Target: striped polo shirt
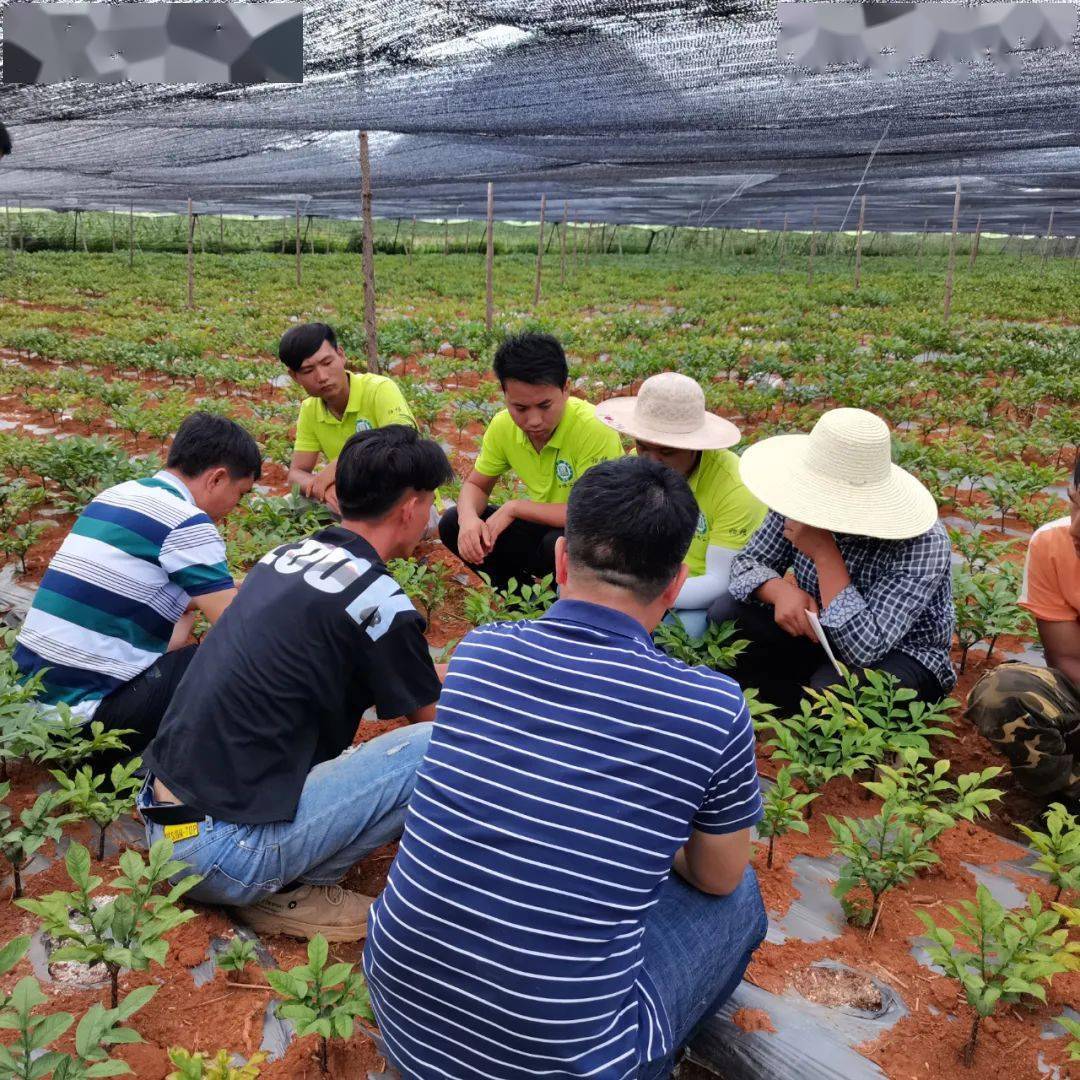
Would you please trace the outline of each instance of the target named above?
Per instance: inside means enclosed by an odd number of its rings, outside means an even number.
[[[48,704],[67,703],[77,715],[90,718],[102,698],[142,673],[166,651],[175,624],[187,609],[192,597],[232,588],[224,542],[210,518],[196,506],[190,492],[178,477],[164,469],[151,478],[128,481],[101,492],[88,504],[48,566],[17,640],[14,657],[25,677],[45,669],[42,700]]]
[[[677,852],[695,829],[714,834],[745,829],[762,816],[752,724],[739,686],[723,674],[668,658],[657,650],[642,625],[620,611],[580,601],[560,600],[540,620],[487,625],[469,633],[454,654],[440,699],[430,748],[420,769],[399,851],[385,890],[372,908],[364,959],[374,1010],[394,1063],[413,1080],[443,1078],[634,1077],[642,1063],[663,1058],[673,1047],[669,1020],[643,961],[644,927]]]

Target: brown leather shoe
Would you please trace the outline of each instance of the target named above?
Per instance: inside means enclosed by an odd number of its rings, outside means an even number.
[[[305,939],[321,934],[330,942],[358,941],[366,938],[367,917],[373,898],[347,890],[338,885],[304,885],[285,893],[272,894],[254,904],[233,909],[237,918],[261,935],[283,934]]]

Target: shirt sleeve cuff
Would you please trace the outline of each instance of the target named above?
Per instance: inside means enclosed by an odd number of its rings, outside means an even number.
[[[867,608],[865,602],[854,585],[848,584],[821,613],[819,617],[822,626],[839,629]]]
[[[733,572],[729,581],[728,590],[731,595],[738,600],[745,602],[750,601],[752,593],[765,582],[781,577],[778,573],[765,565],[756,562],[744,569],[733,568]]]

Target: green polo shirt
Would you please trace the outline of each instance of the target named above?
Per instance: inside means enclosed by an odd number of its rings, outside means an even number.
[[[707,450],[702,452],[699,464],[687,479],[699,507],[698,525],[685,560],[691,576],[700,576],[706,572],[706,552],[709,545],[738,550],[744,547],[767,513],[767,508],[744,486],[739,473],[739,458],[729,450]]]
[[[294,452],[313,452],[322,451],[328,460],[336,459],[349,438],[355,433],[392,424],[403,424],[418,427],[401,391],[392,379],[372,373],[360,374],[349,372],[350,392],[345,412],[340,419],[336,418],[320,398],[310,396],[301,404],[294,447]]]
[[[566,502],[573,484],[589,468],[599,462],[624,456],[621,441],[613,429],[595,417],[595,408],[591,403],[571,396],[567,401],[563,417],[543,449],[537,452],[526,434],[515,423],[508,410],[502,410],[494,416],[485,432],[475,469],[486,476],[499,476],[511,469],[527,488],[527,499],[538,503],[557,504]]]

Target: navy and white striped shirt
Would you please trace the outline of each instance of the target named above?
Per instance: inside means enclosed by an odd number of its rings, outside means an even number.
[[[640,623],[614,609],[561,599],[538,621],[485,625],[466,636],[454,656],[440,697],[431,745],[419,772],[399,851],[385,891],[372,908],[364,962],[375,1012],[392,1058],[412,1080],[443,1078],[633,1077],[643,1062],[663,1058],[671,1049],[671,1031],[662,1004],[642,964],[644,925],[678,851],[694,830],[723,834],[750,827],[762,816],[752,726],[741,691],[730,678],[706,668],[692,668],[659,652]]]

